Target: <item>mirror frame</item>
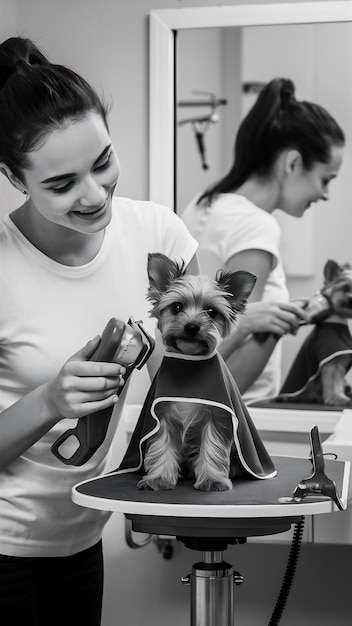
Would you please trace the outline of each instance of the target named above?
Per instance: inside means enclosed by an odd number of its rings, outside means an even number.
[[[245,26],[276,25],[309,23],[348,22],[352,21],[352,0],[326,0],[310,2],[272,3],[245,5],[226,5],[222,6],[155,10],[150,12],[149,28],[150,38],[149,72],[150,87],[149,100],[150,109],[149,118],[149,199],[174,209],[174,191],[175,179],[174,174],[175,152],[175,105],[176,95],[175,82],[176,32],[181,29]]]

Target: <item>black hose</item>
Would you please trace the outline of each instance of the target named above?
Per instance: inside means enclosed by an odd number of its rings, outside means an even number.
[[[277,626],[279,623],[282,615],[285,608],[294,577],[298,561],[302,540],[305,519],[303,516],[300,521],[295,524],[291,547],[284,577],[275,607],[269,622],[268,626]]]

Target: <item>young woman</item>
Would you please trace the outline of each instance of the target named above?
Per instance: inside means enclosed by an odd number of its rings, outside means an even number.
[[[246,400],[250,401],[277,394],[280,388],[280,346],[276,340],[289,332],[296,332],[300,321],[306,315],[298,303],[290,302],[280,255],[280,226],[272,214],[275,208],[299,218],[312,204],[320,200],[327,200],[329,183],[337,176],[341,164],[345,140],[343,131],[329,113],[319,105],[295,99],[295,85],[289,79],[274,79],[263,88],[256,102],[240,126],[235,143],[234,162],[227,175],[194,199],[181,215],[189,230],[199,242],[198,257],[202,272],[214,276],[219,267],[228,270],[245,269],[254,273],[258,279],[245,315],[240,319],[236,333],[222,346],[222,353]]]
[[[196,244],[183,223],[171,210],[150,202],[135,201],[113,195],[121,169],[109,134],[106,106],[86,81],[68,68],[50,63],[32,41],[13,37],[0,44],[0,169],[12,184],[26,195],[23,204],[3,218],[0,228],[1,263],[0,360],[1,397],[0,402],[0,622],[5,626],[22,623],[31,626],[78,624],[96,626],[100,623],[103,577],[101,536],[109,514],[80,507],[71,502],[71,488],[77,481],[104,473],[109,457],[109,451],[124,401],[125,390],[118,399],[117,392],[123,383],[124,368],[112,363],[95,363],[89,360],[99,343],[101,333],[111,316],[126,322],[130,316],[142,321],[147,331],[154,333],[145,296],[148,288],[147,254],[159,251],[190,264],[194,272]],[[106,439],[89,461],[78,467],[64,464],[53,455],[51,445],[81,417],[116,404]],[[150,369],[156,371],[157,365],[157,349],[149,360]]]

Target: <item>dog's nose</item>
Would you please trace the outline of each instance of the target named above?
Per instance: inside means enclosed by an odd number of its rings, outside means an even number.
[[[184,329],[187,334],[194,335],[200,330],[200,325],[196,323],[192,322],[188,322],[184,327]]]

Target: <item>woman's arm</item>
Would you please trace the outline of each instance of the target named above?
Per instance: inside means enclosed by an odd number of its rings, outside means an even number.
[[[274,259],[270,253],[259,250],[247,250],[231,257],[226,265],[226,271],[233,271],[244,269],[253,273],[257,278],[255,287],[249,299],[246,311],[239,319],[236,329],[232,335],[224,341],[218,350],[225,360],[242,393],[248,389],[262,372],[276,345],[278,338],[289,332],[296,332],[300,319],[305,319],[305,314],[302,308],[297,304],[289,302],[265,302],[261,300],[267,281],[272,270]],[[255,336],[259,333],[268,333],[267,339],[261,342]]]
[[[246,310],[239,320],[237,327],[230,337],[225,340],[221,346],[221,353],[224,359],[227,359],[233,351],[241,347],[246,340],[253,335],[268,334],[276,335],[276,339],[288,333],[294,334],[298,327],[299,321],[306,319],[306,314],[298,302],[287,302],[261,301],[247,304]]]
[[[226,363],[241,393],[244,393],[255,381],[262,372],[277,343],[277,337],[269,334],[265,341],[261,342],[252,337],[236,350],[226,359]]]
[[[66,362],[56,378],[49,383],[44,383],[0,414],[0,469],[5,467],[19,456],[35,443],[58,422],[64,418],[71,418],[76,419],[113,405],[118,399],[116,392],[118,388],[124,382],[121,378],[125,372],[125,368],[113,363],[100,363],[89,360],[99,344],[100,336],[91,341]]]

